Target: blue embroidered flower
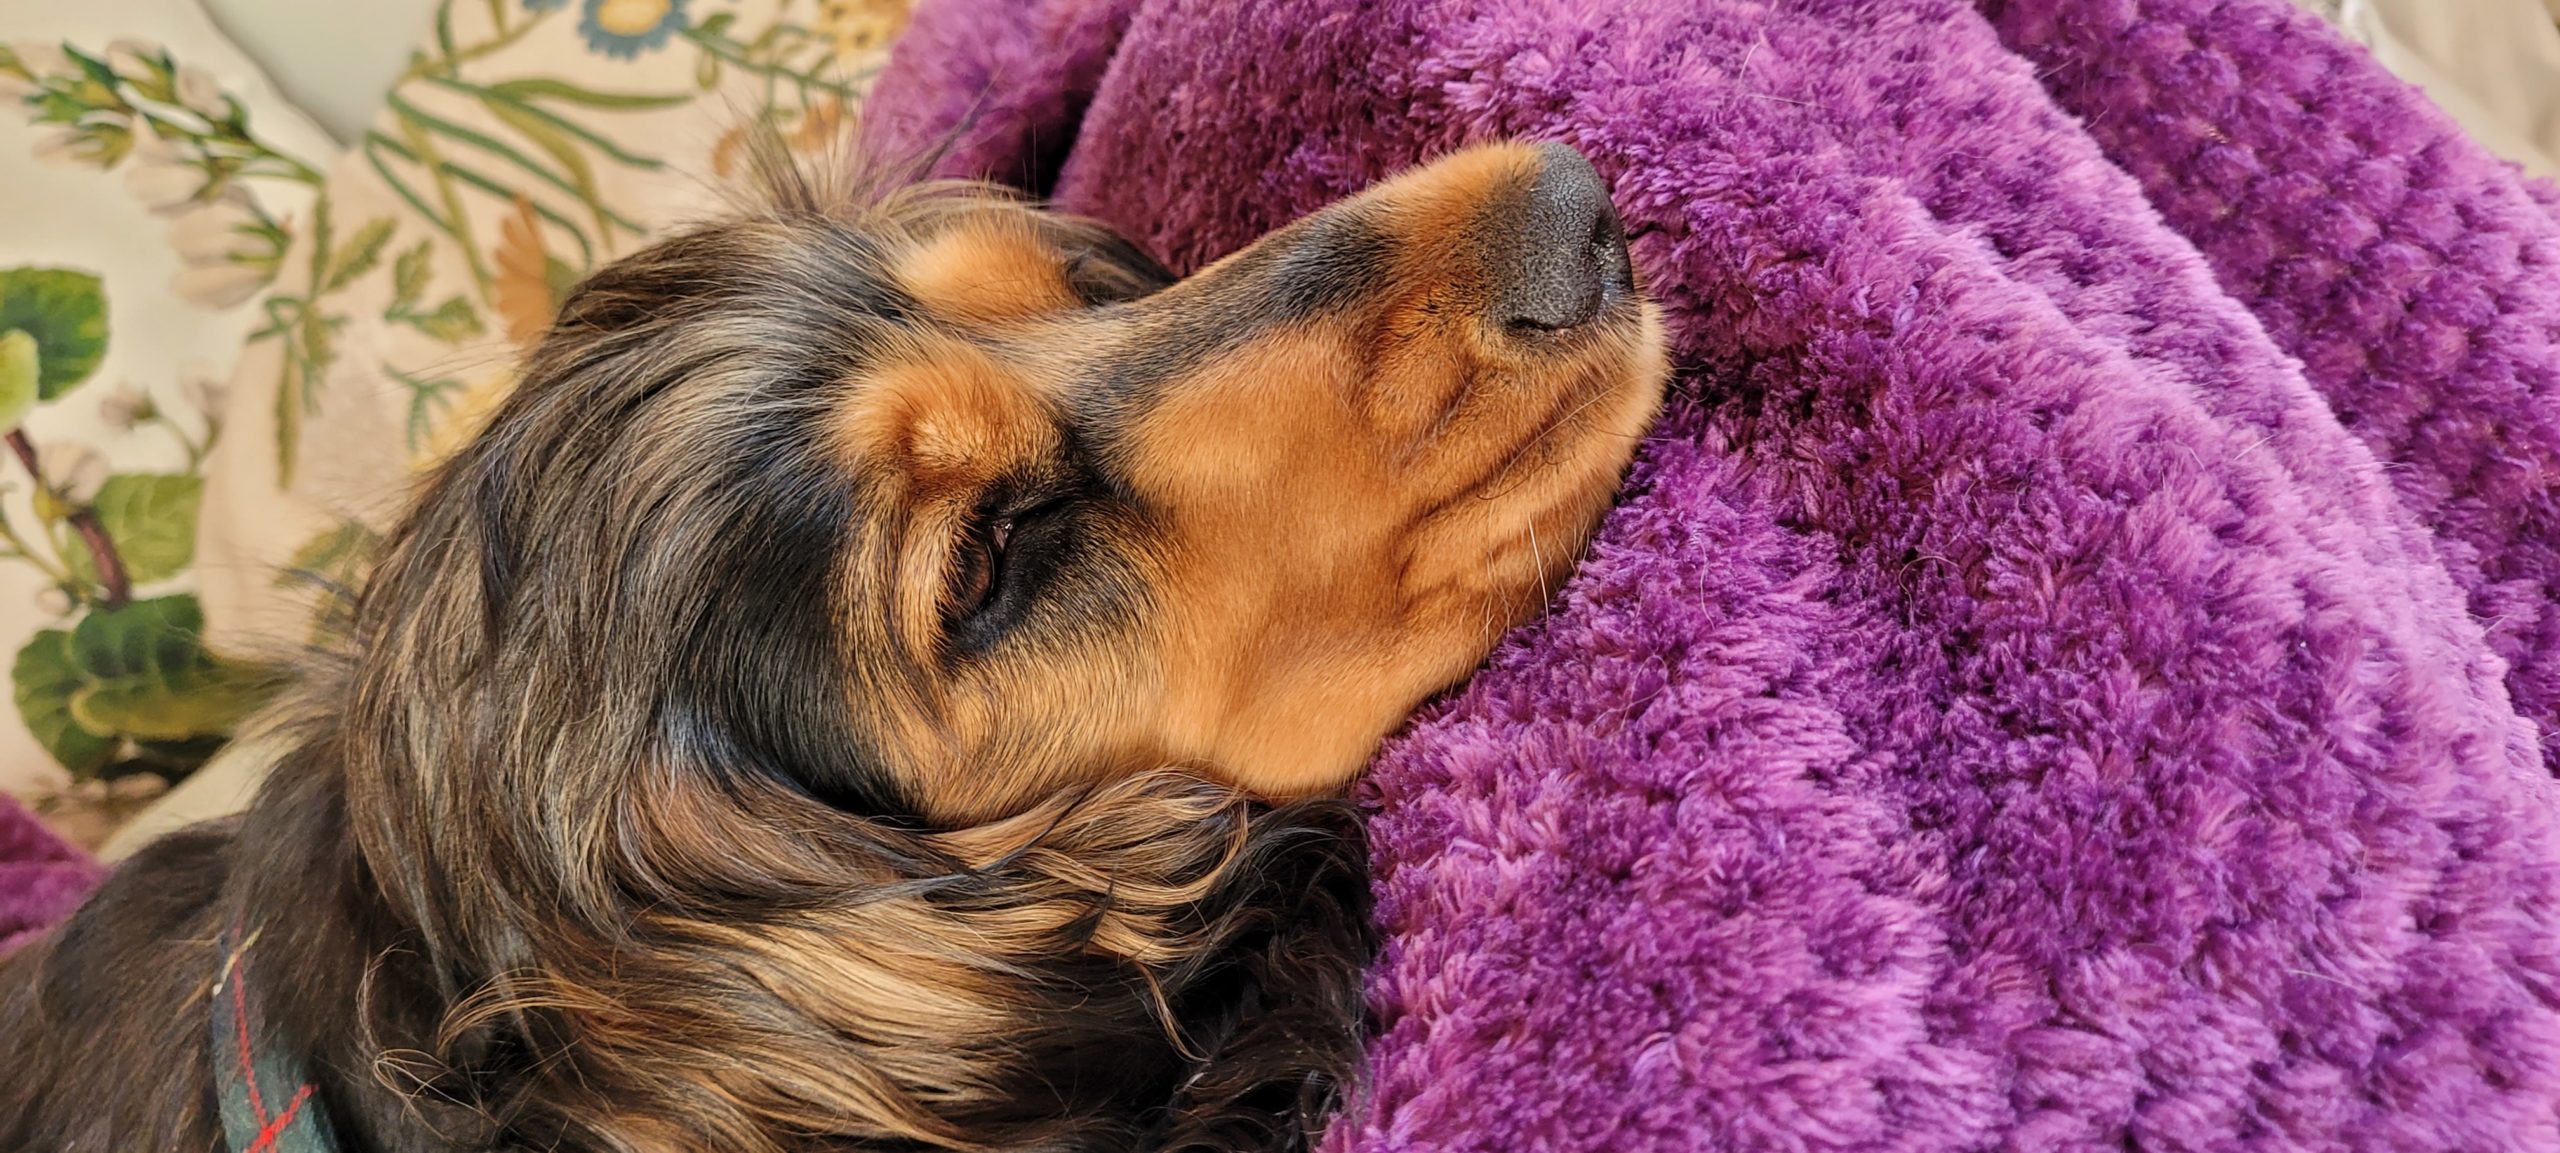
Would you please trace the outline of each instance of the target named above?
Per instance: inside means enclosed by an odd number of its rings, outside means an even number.
[[[677,31],[685,26],[685,0],[584,0],[579,28],[591,48],[606,55],[625,60],[636,58],[642,51],[658,49]]]

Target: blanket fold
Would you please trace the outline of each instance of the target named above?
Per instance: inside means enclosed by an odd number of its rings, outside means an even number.
[[[53,834],[30,812],[11,797],[0,796],[0,957],[69,914],[97,884],[102,872],[91,860]]]
[[[1379,1027],[1366,1094],[1331,1135],[1334,1149],[2560,1149],[2560,826],[2541,750],[2560,700],[2552,594],[2560,239],[2548,202],[2326,28],[2277,0],[1621,0],[939,0],[923,8],[869,105],[880,148],[947,145],[945,173],[1007,178],[1110,223],[1186,271],[1385,173],[1475,140],[1526,135],[1580,146],[1612,181],[1643,279],[1673,322],[1676,394],[1582,570],[1550,611],[1385,750],[1368,782],[1385,953],[1372,977]]]

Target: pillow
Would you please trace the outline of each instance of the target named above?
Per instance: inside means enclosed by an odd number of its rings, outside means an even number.
[[[98,784],[73,793],[71,781],[180,775],[204,759],[258,694],[256,682],[200,645],[196,519],[209,454],[219,445],[226,373],[242,341],[271,322],[256,296],[275,273],[277,243],[308,212],[320,168],[332,162],[338,147],[273,88],[191,0],[137,0],[115,5],[34,5],[14,13],[0,61],[0,152],[16,157],[0,185],[0,422],[10,444],[0,461],[0,649],[10,661],[15,710],[0,726],[0,791],[25,798],[85,842],[117,811]]]
[[[751,125],[762,122],[813,154],[838,141],[906,13],[905,0],[752,0],[707,12],[688,0],[506,0],[445,6],[369,130],[340,150],[300,119],[271,133],[265,85],[240,104],[239,174],[213,189],[189,184],[190,141],[117,147],[35,128],[22,144],[74,165],[65,201],[139,200],[175,217],[163,226],[138,204],[120,217],[12,218],[12,227],[61,239],[64,264],[86,244],[153,253],[177,275],[178,300],[235,309],[219,328],[152,315],[125,323],[121,276],[114,333],[203,334],[202,371],[184,391],[177,372],[147,406],[117,388],[114,361],[74,401],[45,401],[39,419],[76,408],[108,432],[136,423],[134,468],[154,468],[147,483],[66,450],[49,510],[87,505],[138,580],[120,601],[86,575],[77,526],[18,499],[14,514],[40,557],[20,560],[0,544],[22,605],[65,583],[22,623],[16,690],[26,728],[6,788],[57,796],[66,780],[146,772],[181,778],[206,759],[268,685],[261,672],[342,624],[333,613],[418,469],[460,440],[509,385],[515,355],[544,329],[560,296],[589,270],[716,206]],[[139,69],[177,105],[231,111],[216,88],[253,81],[245,65],[198,68],[185,52],[159,80],[160,57],[140,44],[107,51],[116,29],[54,20],[0,77],[31,117],[50,115],[104,70]],[[109,856],[147,832],[237,806],[262,759],[242,749],[109,847]],[[110,659],[120,642],[166,643],[171,661],[130,670]],[[192,7],[151,27],[204,25]]]

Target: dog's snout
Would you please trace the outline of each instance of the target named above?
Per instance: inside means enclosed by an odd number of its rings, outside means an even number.
[[[1623,228],[1604,181],[1585,157],[1568,146],[1550,143],[1535,148],[1541,167],[1532,182],[1507,259],[1496,260],[1506,277],[1499,298],[1502,320],[1515,330],[1558,331],[1588,323],[1632,288]]]

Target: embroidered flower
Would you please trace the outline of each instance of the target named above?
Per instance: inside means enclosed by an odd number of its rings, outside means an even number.
[[[658,49],[685,24],[685,0],[585,0],[579,29],[592,49],[618,59],[635,59],[642,51]]]
[[[109,42],[102,60],[111,71],[128,80],[136,80],[154,76],[157,72],[156,60],[165,57],[165,50],[151,42],[134,38],[119,38]]]
[[[230,112],[230,98],[223,92],[219,83],[208,73],[198,67],[182,65],[177,68],[175,76],[175,94],[185,107],[210,121],[219,121],[227,118]]]
[[[266,254],[273,244],[261,243],[254,233],[257,223],[236,190],[191,208],[176,217],[168,231],[169,244],[188,265],[213,265]]]
[[[179,386],[180,398],[200,413],[218,415],[223,409],[229,396],[230,382],[228,378],[218,374],[208,365],[192,361],[181,375]]]
[[[96,449],[86,444],[64,441],[53,441],[37,446],[37,455],[48,475],[49,487],[65,503],[83,506],[93,500],[110,475],[110,465],[105,456]]]
[[[32,41],[11,42],[5,46],[9,57],[9,65],[0,65],[0,69],[36,82],[51,78],[76,76],[80,71],[62,48],[56,44]]]
[[[245,193],[235,187],[207,201],[195,202],[172,221],[166,237],[186,267],[172,279],[172,288],[187,300],[212,308],[226,308],[243,301],[274,278],[278,265],[280,238],[270,229],[264,229],[249,209]]]
[[[412,463],[420,466],[443,459],[466,444],[476,435],[517,383],[515,371],[509,367],[498,367],[467,382],[438,418],[425,439],[413,452]]]
[[[207,177],[200,164],[177,146],[148,130],[137,135],[124,176],[127,191],[148,209],[164,215],[181,211],[205,189]]]
[[[539,221],[531,201],[520,194],[515,198],[513,214],[500,219],[500,240],[492,254],[495,271],[491,281],[495,308],[511,342],[520,347],[530,347],[548,328],[558,307],[549,278],[550,258],[542,238]]]
[[[99,402],[99,413],[101,421],[116,432],[128,432],[140,424],[156,416],[157,409],[147,392],[129,382],[120,384]]]
[[[112,167],[124,158],[133,145],[132,131],[121,123],[103,122],[54,130],[38,138],[30,150],[39,162],[57,165],[88,165],[103,168]]]
[[[522,7],[529,12],[544,13],[561,10],[567,6],[569,0],[521,0]]]
[[[829,42],[840,65],[884,46],[906,26],[909,17],[907,0],[818,0],[816,32]]]
[[[813,103],[803,111],[800,121],[787,139],[795,151],[806,153],[820,153],[848,133],[851,123],[844,103],[832,96]]]
[[[234,306],[246,300],[271,279],[270,271],[254,265],[238,264],[223,264],[184,268],[171,281],[172,289],[189,301],[209,308],[222,309]]]
[[[78,129],[54,129],[40,136],[31,148],[32,155],[41,163],[63,165],[77,163],[84,158],[84,135]]]

